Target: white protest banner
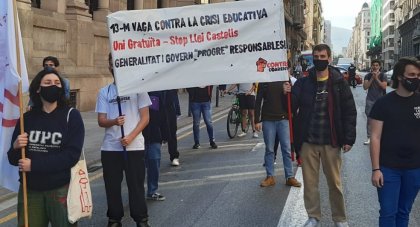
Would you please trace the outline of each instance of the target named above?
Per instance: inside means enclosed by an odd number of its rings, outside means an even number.
[[[287,52],[283,8],[283,2],[279,0],[249,0],[242,1],[159,9],[127,11],[121,11],[108,15],[108,21],[109,37],[113,59],[115,80],[118,88],[119,95],[125,95],[139,92],[222,84],[279,81],[284,81],[289,79],[287,71]]]

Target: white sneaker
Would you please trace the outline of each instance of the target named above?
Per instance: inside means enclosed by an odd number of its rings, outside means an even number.
[[[171,165],[174,166],[179,166],[180,164],[179,165],[179,160],[180,159],[176,158],[172,160]]]
[[[335,227],[349,227],[348,223],[346,222],[335,222]]]
[[[309,217],[307,221],[305,222],[304,227],[318,227],[320,223],[320,221],[312,217]]]
[[[254,138],[258,138],[259,136],[257,132],[254,132],[252,137]]]
[[[243,137],[247,134],[246,133],[242,131],[242,132],[237,135],[237,137]]]
[[[370,143],[370,138],[368,138],[367,141],[366,141],[362,144],[366,145],[369,145]]]

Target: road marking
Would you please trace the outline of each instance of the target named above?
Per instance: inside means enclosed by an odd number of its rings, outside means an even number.
[[[17,212],[14,212],[2,218],[0,218],[0,224],[2,224],[11,220],[17,217]]]
[[[251,151],[251,152],[255,152],[259,150],[260,148],[265,146],[265,143],[261,142],[258,142]]]
[[[10,208],[16,205],[17,203],[17,197],[13,197],[1,203],[0,204],[0,211],[2,211]],[[16,217],[17,217],[17,212],[14,212],[2,218],[0,218],[0,224],[7,222],[11,220]]]
[[[213,117],[217,117],[219,117],[213,120],[212,121],[212,122],[216,122],[226,117],[224,115],[220,117],[217,116],[219,116],[228,112],[229,111],[223,110],[225,111],[221,111],[214,115]],[[180,134],[192,128],[192,124],[188,126],[186,126],[182,128],[177,131],[177,134]],[[182,139],[192,134],[194,132],[191,130],[182,135],[178,136],[177,140],[178,139]],[[200,129],[206,127],[204,123],[205,122],[201,123]]]
[[[193,126],[192,123],[190,124],[185,126],[177,130],[177,135],[181,134],[185,131],[192,129]],[[213,115],[212,114],[212,118],[216,118],[220,116],[220,115],[224,115],[229,112],[230,108],[223,110],[218,112]],[[213,122],[215,122],[218,120],[213,120]],[[225,117],[227,116],[223,116],[222,118]],[[221,118],[218,118],[219,121]],[[191,134],[190,132],[188,135]],[[201,126],[200,128],[202,128]]]
[[[290,187],[290,191],[288,196],[279,221],[277,227],[292,227],[303,226],[308,217],[304,206],[303,195],[303,191],[304,187],[301,167],[298,167],[295,177],[298,181],[302,182],[302,186],[300,188],[296,187]]]
[[[264,175],[265,174],[265,170],[257,170],[259,171],[254,171],[238,173],[224,174],[207,176],[200,178],[184,180],[179,180],[164,182],[159,182],[160,187],[161,186],[168,186],[166,187],[173,186],[179,184],[187,184],[187,182],[189,186],[194,185],[201,185],[205,182],[209,180],[221,180],[225,179],[229,181],[238,180],[251,177],[260,177]]]

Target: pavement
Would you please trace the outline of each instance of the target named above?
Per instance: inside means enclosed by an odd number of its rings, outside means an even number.
[[[104,129],[99,127],[97,123],[97,114],[94,110],[86,112],[81,112],[82,117],[85,125],[85,138],[84,149],[88,167],[88,172],[93,172],[101,168],[100,157],[100,148],[102,141],[104,133]],[[188,94],[186,90],[180,89],[178,94],[180,103],[181,112],[181,116],[179,116],[177,121],[178,129],[182,129],[186,130],[188,129],[192,130],[192,117],[188,115]],[[227,95],[216,100],[216,85],[213,90],[212,107],[212,116],[231,107],[233,95]],[[0,186],[0,203],[10,199],[16,196],[16,193],[10,191]]]

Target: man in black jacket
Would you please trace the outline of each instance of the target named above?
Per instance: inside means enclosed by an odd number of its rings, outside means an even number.
[[[342,159],[340,149],[346,152],[350,150],[355,141],[356,133],[356,120],[357,114],[353,97],[348,85],[344,78],[336,68],[329,66],[331,60],[331,50],[329,46],[325,44],[319,44],[313,48],[314,66],[309,72],[309,76],[301,79],[295,83],[292,89],[289,83],[285,83],[284,88],[285,92],[292,92],[292,101],[293,109],[296,114],[295,143],[297,149],[301,151],[300,156],[302,160],[302,169],[304,185],[304,199],[305,207],[309,217],[304,226],[317,226],[321,218],[320,197],[318,188],[319,180],[319,170],[321,163],[328,183],[329,191],[329,196],[333,219],[335,226],[348,226],[343,195],[341,179],[341,169]]]
[[[352,62],[348,68],[348,71],[349,77],[348,77],[350,84],[353,88],[356,88],[357,83],[356,80],[356,68]]]

